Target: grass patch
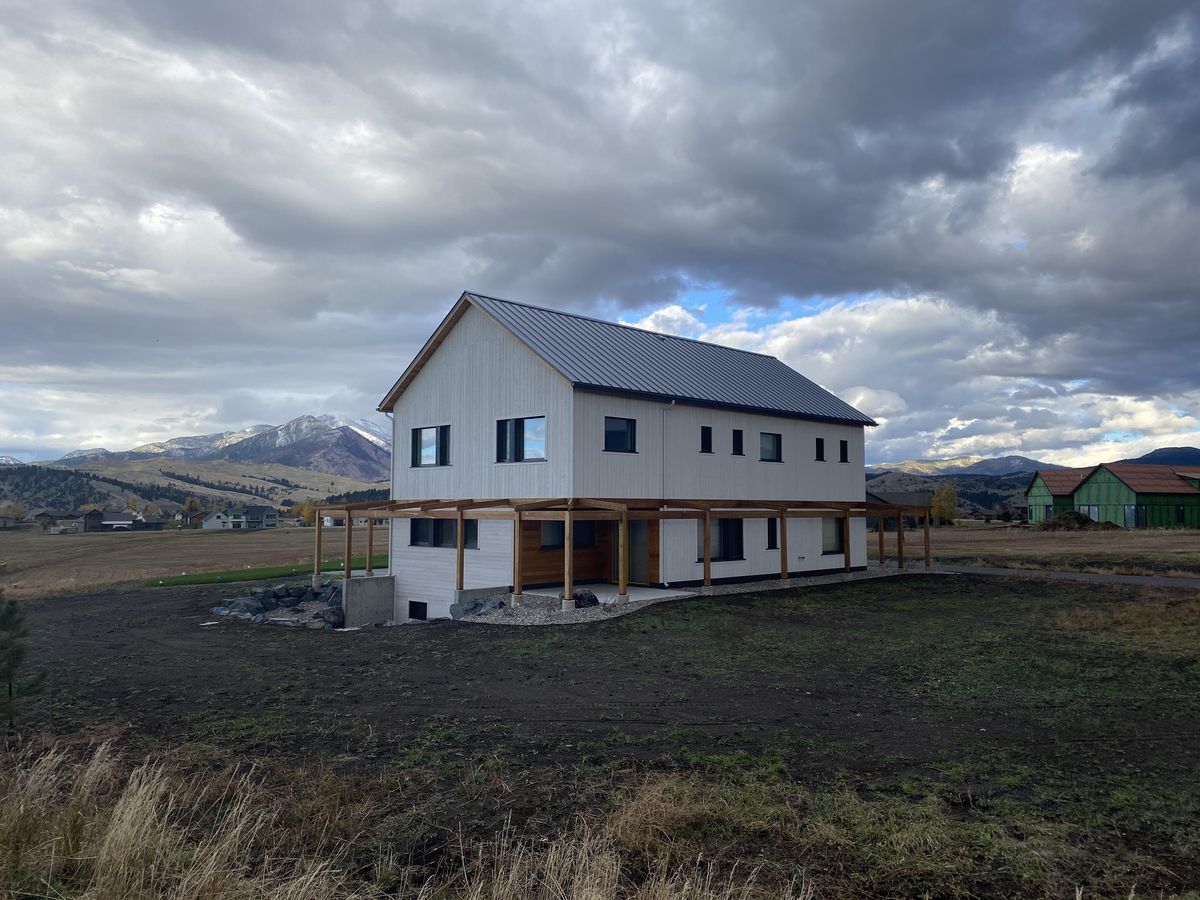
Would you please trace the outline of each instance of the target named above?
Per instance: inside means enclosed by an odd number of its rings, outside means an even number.
[[[248,567],[240,569],[203,573],[191,573],[155,579],[145,583],[148,587],[198,585],[264,580],[312,574],[312,564],[296,564],[265,567]],[[323,561],[321,568],[322,572],[342,572],[344,568],[342,561]],[[389,564],[387,554],[378,554],[373,557],[373,567],[383,569]],[[366,569],[366,557],[352,557],[351,564],[353,569]]]
[[[1097,641],[1144,649],[1176,653],[1195,654],[1198,649],[1197,635],[1200,631],[1200,592],[1188,594],[1172,591],[1153,591],[1131,602],[1079,605],[1060,611],[1054,620],[1058,629]]]

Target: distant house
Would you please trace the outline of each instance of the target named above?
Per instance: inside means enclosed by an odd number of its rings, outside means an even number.
[[[232,529],[253,530],[278,527],[279,521],[278,511],[272,507],[261,505],[233,507],[228,510],[228,514]]]
[[[1039,523],[1074,508],[1072,497],[1074,491],[1094,469],[1088,468],[1038,469],[1025,492],[1028,503],[1028,519],[1031,524]]]
[[[929,507],[932,503],[933,491],[885,492],[866,491],[866,502],[909,507]],[[876,517],[868,515],[866,522],[867,529],[873,529],[876,525]]]
[[[202,511],[187,513],[182,513],[177,514],[177,521],[188,527],[201,527],[203,522],[209,514]]]
[[[207,530],[229,530],[232,526],[228,514],[221,511],[214,511],[203,515],[203,517],[200,522],[200,528]]]
[[[96,532],[102,530],[102,526],[104,515],[100,510],[93,509],[81,513],[76,517],[74,521],[77,531],[85,533],[90,532]]]
[[[142,517],[138,514],[128,510],[116,512],[112,511],[103,511],[99,530],[112,531],[130,531],[135,529],[136,524],[143,521]]]
[[[1075,509],[1096,521],[1110,522],[1128,528],[1200,527],[1200,469],[1174,470],[1171,466],[1114,463],[1097,466],[1074,491],[1073,500]]]
[[[15,528],[19,520],[15,517],[6,515],[0,515],[0,529],[8,529]]]
[[[1109,463],[1086,469],[1038,470],[1027,491],[1030,522],[1037,523],[1062,512],[1074,510],[1099,522],[1107,522],[1127,528],[1200,527],[1200,468],[1188,468],[1149,464]]]

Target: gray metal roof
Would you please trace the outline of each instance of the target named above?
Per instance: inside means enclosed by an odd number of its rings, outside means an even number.
[[[578,389],[764,412],[773,415],[861,425],[876,425],[873,420],[774,357],[468,292],[465,297],[489,314]]]

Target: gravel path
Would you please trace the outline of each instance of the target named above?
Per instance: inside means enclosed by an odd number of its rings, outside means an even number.
[[[926,568],[922,562],[908,563],[901,573],[893,563],[881,568],[873,563],[864,570],[838,574],[713,585],[707,588],[694,588],[677,592],[664,590],[663,595],[619,604],[603,604],[594,607],[563,611],[531,605],[514,608],[510,605],[497,612],[463,617],[460,621],[477,624],[500,626],[538,626],[579,624],[624,616],[663,602],[704,595],[715,596],[732,595],[833,584],[843,582],[892,577],[898,574],[916,574],[939,573],[947,570],[936,568]]]

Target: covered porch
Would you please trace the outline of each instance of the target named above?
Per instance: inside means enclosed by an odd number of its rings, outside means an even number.
[[[550,585],[562,593],[564,607],[573,602],[575,585],[582,581],[614,585],[617,602],[628,601],[631,586],[649,586],[663,581],[659,573],[661,522],[680,519],[704,522],[699,550],[705,588],[712,585],[712,524],[723,519],[776,519],[780,524],[778,535],[779,578],[790,578],[787,521],[791,519],[820,518],[841,520],[843,570],[851,571],[850,520],[870,516],[875,518],[880,562],[884,562],[884,529],[889,519],[895,522],[897,567],[903,571],[906,553],[905,518],[920,521],[919,541],[926,568],[931,564],[930,533],[930,508],[861,501],[563,498],[541,499],[470,499],[396,500],[323,505],[316,512],[314,578],[320,578],[323,515],[343,515],[349,524],[344,530],[344,578],[356,577],[351,565],[355,546],[354,518],[365,518],[366,567],[361,574],[372,577],[376,521],[402,519],[447,519],[455,521],[455,590],[464,589],[466,558],[466,522],[472,520],[505,520],[513,522],[511,589],[515,599],[521,597],[528,585]],[[561,523],[561,547],[544,547],[542,523]],[[591,547],[576,547],[576,531],[585,528],[595,531]]]

